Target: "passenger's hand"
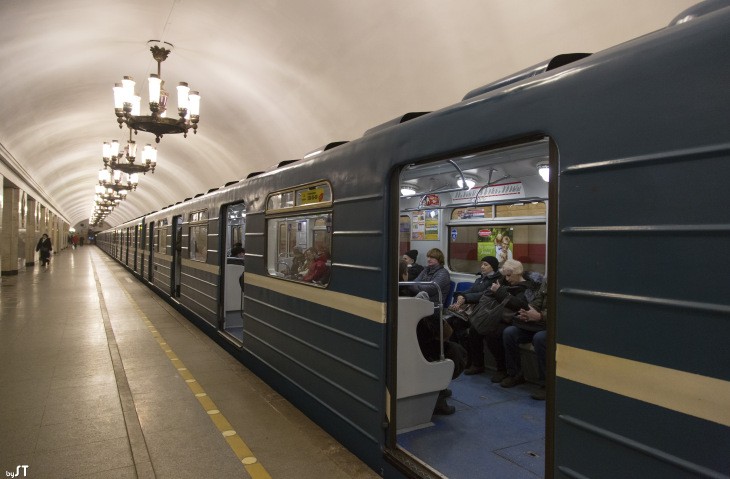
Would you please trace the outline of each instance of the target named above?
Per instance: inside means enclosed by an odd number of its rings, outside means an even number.
[[[496,292],[500,287],[500,286],[498,282],[494,282],[490,287],[490,289],[492,292]]]
[[[542,317],[541,313],[530,306],[528,310],[522,309],[518,312],[518,317],[522,320],[528,322],[534,322],[541,321]]]

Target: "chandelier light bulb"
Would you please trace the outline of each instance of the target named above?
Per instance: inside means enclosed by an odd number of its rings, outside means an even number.
[[[180,82],[177,87],[178,97],[178,109],[181,110],[183,109],[187,110],[189,106],[189,99],[188,97],[190,89],[186,82]]]
[[[125,92],[122,83],[115,83],[115,85],[113,88],[114,97],[115,109],[122,109],[124,105],[125,97]]]
[[[122,80],[123,95],[123,99],[124,103],[132,103],[135,95],[135,91],[134,90],[135,86],[135,82],[131,76],[124,76]]]
[[[189,101],[189,113],[191,117],[198,117],[200,113],[200,95],[198,91],[191,91],[188,97]]]
[[[151,111],[155,112],[160,109],[160,104],[161,82],[159,75],[155,74],[151,74],[148,81],[149,87],[149,102]]]
[[[137,145],[135,141],[131,140],[129,140],[127,144],[127,159],[131,164],[136,159],[137,153]]]

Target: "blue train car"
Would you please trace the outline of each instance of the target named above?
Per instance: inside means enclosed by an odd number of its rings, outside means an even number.
[[[566,56],[505,81],[472,91],[460,103],[429,114],[410,114],[370,130],[361,137],[173,205],[100,234],[98,244],[172,302],[235,356],[384,477],[514,477],[629,478],[730,477],[730,374],[728,349],[730,298],[722,283],[730,262],[727,248],[730,218],[722,186],[730,172],[730,8],[723,8],[596,54]],[[502,256],[499,261],[516,260],[548,285],[547,403],[530,402],[528,385],[506,391],[483,377],[461,377],[451,382],[452,360],[426,361],[415,346],[416,322],[434,308],[427,300],[399,297],[398,263],[405,251],[417,251],[420,263],[434,247],[444,252],[453,287],[472,282],[483,255]],[[438,393],[449,385],[456,414],[430,417]],[[521,354],[525,376],[535,353],[525,346]],[[232,255],[237,243],[246,249],[243,260]],[[548,183],[537,173],[549,168]]]

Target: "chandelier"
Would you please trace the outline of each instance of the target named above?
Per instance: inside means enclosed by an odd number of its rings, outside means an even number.
[[[153,174],[157,163],[157,149],[150,144],[146,144],[142,152],[142,162],[135,163],[137,155],[137,143],[132,138],[130,129],[129,131],[130,137],[124,149],[120,152],[120,146],[118,141],[114,140],[110,143],[104,141],[103,146],[102,154],[104,166],[125,173],[129,175],[141,173],[145,174],[150,170]]]
[[[104,206],[115,206],[119,204],[122,200],[126,199],[128,191],[123,189],[118,191],[110,188],[106,188],[100,185],[97,185],[95,190],[96,192],[95,203]]]
[[[99,171],[98,178],[99,185],[105,188],[109,188],[116,191],[128,190],[136,190],[139,181],[139,177],[137,173],[126,174],[120,170],[116,170],[105,167]]]
[[[141,115],[140,109],[141,97],[135,93],[135,83],[132,77],[125,76],[121,83],[116,83],[113,89],[114,93],[115,111],[120,129],[125,123],[130,130],[148,132],[154,134],[158,144],[163,134],[176,134],[183,133],[186,138],[188,130],[192,128],[194,133],[197,133],[199,118],[200,96],[198,91],[191,91],[186,82],[180,82],[177,87],[178,103],[178,118],[167,118],[168,93],[164,88],[164,82],[161,78],[161,64],[171,52],[172,44],[151,39],[148,43],[153,57],[157,64],[157,74],[151,74],[148,81],[149,89],[149,103],[150,115]]]

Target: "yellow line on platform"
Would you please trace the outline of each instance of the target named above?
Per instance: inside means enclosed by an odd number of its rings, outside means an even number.
[[[272,479],[264,467],[258,461],[251,450],[221,412],[190,372],[164,339],[131,296],[125,289],[121,288],[136,311],[148,328],[160,347],[167,356],[180,375],[214,424],[224,437],[229,446],[240,461],[252,479]]]

